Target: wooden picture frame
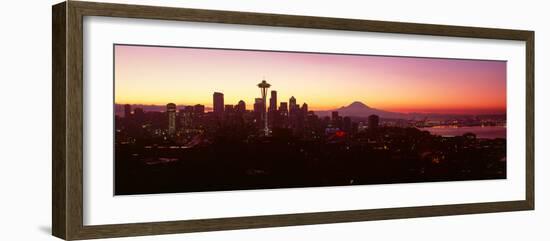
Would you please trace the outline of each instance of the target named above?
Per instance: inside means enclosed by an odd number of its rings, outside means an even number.
[[[53,27],[52,56],[53,105],[52,194],[52,231],[54,236],[64,239],[70,240],[194,232],[332,223],[422,217],[528,210],[534,210],[534,31],[529,31],[453,26],[332,18],[221,11],[160,7],[69,1],[53,6],[52,23]],[[507,201],[484,203],[408,207],[344,211],[259,216],[143,223],[87,226],[83,224],[83,49],[83,16],[104,16],[122,18],[135,18],[252,25],[309,28],[320,29],[392,33],[522,41],[526,43],[525,55],[526,65],[526,157],[525,200]]]

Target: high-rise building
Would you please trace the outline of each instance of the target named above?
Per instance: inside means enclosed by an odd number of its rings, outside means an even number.
[[[279,112],[281,116],[287,117],[288,115],[288,103],[286,102],[281,102],[279,108]]]
[[[262,123],[263,114],[265,111],[265,106],[262,98],[255,98],[255,102],[253,106],[254,117],[256,121],[257,122]]]
[[[271,92],[270,102],[269,111],[272,112],[277,110],[277,91],[273,90]]]
[[[125,104],[124,107],[124,116],[127,120],[128,119],[130,118],[132,113],[132,109],[131,105],[127,104]]]
[[[191,128],[193,124],[194,112],[195,111],[193,106],[186,106],[182,109],[180,109],[179,114],[180,121],[181,127],[186,128]]]
[[[194,110],[195,116],[200,117],[204,114],[205,110],[205,106],[200,104],[198,104],[194,106]]]
[[[296,99],[293,95],[289,100],[289,116],[291,117],[296,115],[299,108],[299,105],[296,104]]]
[[[176,106],[174,103],[170,103],[166,105],[166,110],[168,118],[168,134],[170,135],[174,135],[176,131]]]
[[[290,100],[289,98],[289,110],[292,111],[295,107],[296,109],[297,104],[296,106],[296,98],[294,96],[291,96]]]
[[[213,112],[218,115],[221,115],[224,111],[224,97],[223,93],[218,92],[214,92],[213,97]]]
[[[347,116],[343,118],[343,130],[347,132],[351,132],[352,128],[352,125],[351,118]]]
[[[225,105],[224,110],[225,113],[228,114],[234,113],[234,106],[229,104],[230,105]]]
[[[239,113],[244,113],[246,110],[246,105],[244,101],[242,100],[241,99],[235,107],[235,111]]]
[[[289,117],[288,103],[286,102],[280,102],[279,110],[278,112],[280,120],[279,122],[279,126],[282,127],[288,127],[288,115]]]
[[[371,129],[376,129],[379,125],[379,116],[375,115],[370,115],[368,118],[368,128]]]
[[[342,117],[340,116],[339,115],[338,111],[333,111],[331,114],[331,124],[333,127],[342,129],[343,123]]]
[[[307,115],[308,111],[308,107],[307,103],[303,103],[302,108],[301,108],[304,115]]]
[[[332,111],[331,115],[331,119],[333,123],[336,123],[338,121],[339,117],[339,115],[338,111]]]

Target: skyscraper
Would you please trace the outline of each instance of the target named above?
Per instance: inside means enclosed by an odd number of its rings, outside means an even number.
[[[191,128],[191,127],[193,123],[194,111],[194,107],[192,106],[185,106],[184,108],[179,110],[179,114],[178,115],[180,119],[180,121],[181,127],[186,129]]]
[[[352,128],[352,125],[351,118],[347,116],[343,118],[343,130],[347,132],[351,132]]]
[[[379,125],[379,116],[375,115],[370,115],[368,118],[368,128],[371,129],[376,129]]]
[[[201,126],[202,126],[204,113],[205,111],[205,106],[200,104],[196,104],[193,109],[194,109],[193,119],[193,123],[194,127]]]
[[[224,111],[224,97],[223,93],[218,92],[214,92],[213,97],[213,112],[217,115],[221,116],[221,115]]]
[[[277,110],[277,91],[273,90],[271,92],[270,102],[269,111],[272,112]]]
[[[288,115],[288,103],[286,102],[281,102],[280,104],[279,111],[281,116],[287,117]]]
[[[224,111],[226,114],[230,114],[234,113],[234,109],[235,110],[233,105],[227,104],[229,105],[225,105],[224,110]]]
[[[265,113],[265,106],[262,98],[255,98],[255,102],[253,106],[254,117],[257,122],[260,123],[262,122],[263,114],[264,111]]]
[[[342,128],[342,117],[340,116],[338,111],[333,111],[331,114],[331,122],[332,126],[338,128]]]
[[[292,111],[295,107],[296,109],[297,104],[296,106],[296,98],[294,96],[291,96],[290,100],[289,98],[289,110]]]
[[[288,103],[286,102],[281,102],[279,108],[280,125],[283,127],[287,127],[288,125],[288,114],[289,116],[288,107]]]
[[[236,112],[240,113],[244,113],[246,110],[246,105],[244,101],[242,100],[241,99],[235,107]]]
[[[176,106],[174,103],[170,103],[166,105],[166,110],[168,118],[168,134],[172,136],[173,135],[175,134],[176,130]]]
[[[331,115],[331,119],[333,123],[337,122],[339,118],[339,114],[338,111],[332,111]]]
[[[307,115],[308,111],[308,107],[307,103],[303,103],[302,107],[302,111],[304,115]]]
[[[198,104],[194,106],[194,108],[195,116],[200,117],[204,114],[205,108],[205,106],[200,104]]]

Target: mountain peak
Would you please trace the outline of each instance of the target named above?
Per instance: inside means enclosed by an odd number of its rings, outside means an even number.
[[[370,107],[359,101],[356,101],[352,102],[349,106],[348,104],[347,108],[370,108]]]

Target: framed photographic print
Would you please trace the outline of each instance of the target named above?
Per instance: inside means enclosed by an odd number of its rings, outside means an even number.
[[[530,31],[238,12],[68,1],[53,6],[53,235],[68,240],[330,223],[527,210],[534,210],[534,32]]]

